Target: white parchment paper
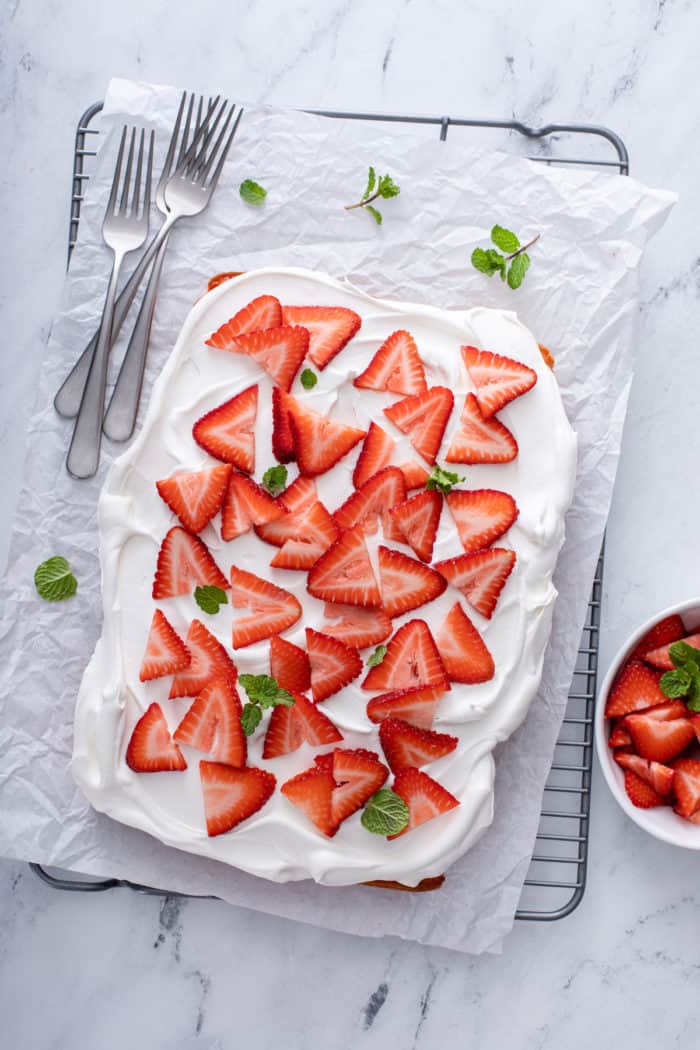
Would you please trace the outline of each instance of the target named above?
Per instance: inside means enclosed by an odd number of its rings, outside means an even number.
[[[29,436],[24,485],[20,494],[0,613],[0,854],[96,875],[126,878],[175,891],[220,895],[232,903],[347,932],[372,936],[390,934],[473,953],[498,950],[513,921],[537,828],[542,793],[562,717],[611,496],[635,354],[638,269],[645,243],[666,218],[675,198],[630,179],[586,169],[548,167],[497,152],[470,148],[464,137],[443,143],[398,126],[338,122],[295,112],[257,108],[247,109],[213,202],[206,214],[179,228],[171,239],[156,311],[143,403],[193,301],[216,272],[280,264],[306,266],[348,279],[371,294],[456,308],[480,304],[515,309],[541,342],[552,348],[566,408],[579,440],[578,484],[555,581],[560,593],[539,695],[522,727],[497,753],[495,821],[478,845],[449,871],[444,890],[423,895],[358,887],[335,889],[309,883],[273,884],[165,846],[90,809],[70,776],[73,708],[80,678],[100,631],[101,608],[95,508],[104,473],[120,447],[105,443],[100,475],[91,482],[75,482],[63,468],[71,428],[52,409],[52,396],[98,320],[109,260],[99,234],[121,123],[138,119],[156,128],[159,156],[164,154],[179,99],[177,90],[115,79],[110,83],[100,127],[98,167],[89,187],[61,311],[50,338]],[[542,233],[525,284],[516,292],[471,270],[468,257],[497,221],[523,236]],[[32,580],[37,563],[58,552],[69,559],[80,582],[77,598],[54,606],[37,599]],[[369,163],[393,174],[402,195],[383,204],[385,223],[378,229],[368,215],[341,207],[360,197]],[[249,176],[268,188],[266,205],[254,209],[239,200],[238,185]]]

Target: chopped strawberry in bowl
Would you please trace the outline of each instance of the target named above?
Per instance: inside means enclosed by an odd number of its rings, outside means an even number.
[[[696,599],[665,610],[642,625],[617,653],[599,690],[595,719],[596,747],[603,774],[616,800],[637,825],[661,840],[685,848],[700,850],[700,600]]]

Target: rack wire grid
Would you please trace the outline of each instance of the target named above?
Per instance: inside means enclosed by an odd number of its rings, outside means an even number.
[[[593,716],[596,695],[604,548],[598,562],[567,706],[546,785],[535,846],[516,916],[520,920],[554,921],[571,913],[580,902],[585,891],[590,823],[590,797],[593,744]],[[629,175],[629,156],[624,142],[615,132],[602,126],[558,123],[534,128],[515,120],[482,120],[463,118],[310,110],[314,114],[335,119],[405,124],[433,131],[436,127],[443,142],[452,128],[470,129],[471,138],[493,145],[494,132],[500,136],[499,148],[507,148],[540,163],[598,168]],[[99,129],[91,126],[103,103],[94,103],[81,117],[76,130],[69,229],[68,261],[77,239],[81,210]],[[99,892],[122,886],[145,894],[166,895],[166,891],[117,879],[93,879],[32,864],[30,868],[53,888],[72,891]],[[577,146],[572,156],[568,152],[573,142],[583,146],[581,154]]]

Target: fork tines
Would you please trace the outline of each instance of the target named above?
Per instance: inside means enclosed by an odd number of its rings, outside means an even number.
[[[218,180],[244,110],[239,108],[235,120],[231,123],[237,106],[225,99],[219,102],[218,96],[209,106],[206,115],[200,123],[192,141],[178,165],[176,173],[202,188],[213,189]],[[227,113],[219,133],[212,145],[214,138],[225,113]],[[210,145],[212,150],[207,157]],[[212,168],[216,161],[216,167]]]
[[[136,146],[137,127],[132,126],[126,165],[123,180],[121,176],[128,126],[124,125],[121,137],[111,190],[105,214],[105,219],[116,215],[141,219],[149,214],[154,144],[154,131],[150,132],[145,181],[143,177],[143,168],[145,137],[145,130],[141,128],[140,133],[135,177],[132,181],[132,170]],[[141,208],[141,198],[143,188],[143,205]],[[121,184],[121,196],[118,195]]]

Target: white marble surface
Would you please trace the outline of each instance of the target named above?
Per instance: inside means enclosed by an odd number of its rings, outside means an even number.
[[[607,123],[626,138],[636,175],[680,192],[681,202],[655,243],[643,270],[639,362],[609,533],[604,605],[603,667],[627,632],[662,605],[700,593],[696,539],[699,387],[696,338],[700,325],[697,62],[700,9],[688,0],[597,0],[585,6],[516,2],[292,0],[201,0],[194,6],[130,0],[110,5],[79,0],[6,0],[0,11],[0,123],[5,165],[0,185],[4,240],[0,263],[3,380],[0,386],[0,439],[5,487],[0,535],[0,558],[4,559],[12,502],[21,472],[23,427],[64,267],[72,131],[78,114],[114,74],[227,91],[274,104],[517,117],[534,124],[566,119]],[[179,905],[120,892],[89,897],[58,894],[42,886],[22,865],[0,862],[0,1007],[7,1046],[63,1050],[252,1048],[457,1047],[588,1050],[595,1035],[604,1046],[690,1048],[698,1045],[698,856],[655,843],[625,819],[596,776],[588,891],[576,914],[554,925],[517,924],[501,957],[473,959],[399,942],[356,940],[204,901]]]

